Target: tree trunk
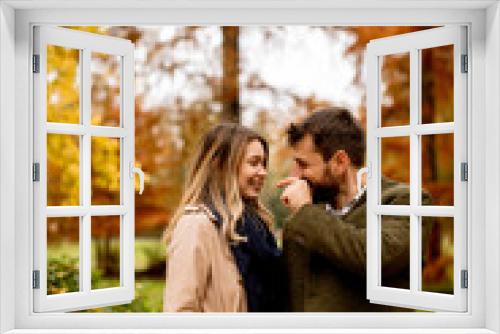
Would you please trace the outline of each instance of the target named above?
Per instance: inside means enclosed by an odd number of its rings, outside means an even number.
[[[222,52],[223,71],[222,86],[222,97],[223,113],[222,117],[224,121],[239,122],[240,118],[239,89],[239,27],[235,26],[225,26],[221,28],[223,33]]]

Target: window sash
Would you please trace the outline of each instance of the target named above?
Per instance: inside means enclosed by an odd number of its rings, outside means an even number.
[[[467,289],[461,288],[461,270],[467,270],[467,182],[461,182],[461,162],[467,162],[466,120],[467,116],[467,75],[461,72],[461,55],[466,53],[466,28],[459,26],[448,26],[375,40],[370,42],[367,48],[368,81],[367,92],[367,150],[370,169],[368,180],[367,239],[367,296],[372,302],[382,304],[432,310],[465,312],[467,308]],[[454,121],[446,123],[419,124],[420,104],[420,49],[430,48],[454,44]],[[421,216],[454,217],[454,294],[450,295],[421,291],[421,267],[422,259],[420,221]],[[454,133],[454,207],[420,206],[421,192],[421,157],[420,136],[424,134]],[[379,127],[381,114],[380,78],[381,58],[385,55],[403,53],[410,53],[410,122],[409,126]],[[399,289],[381,286],[381,214],[410,216],[410,290]],[[381,195],[380,138],[410,136],[410,205],[402,206],[379,205]]]
[[[40,163],[40,181],[34,183],[34,270],[40,271],[40,289],[34,289],[34,312],[57,312],[79,310],[102,306],[129,303],[134,297],[134,200],[133,177],[129,172],[130,162],[134,162],[134,141],[133,44],[127,40],[50,26],[38,26],[34,32],[34,53],[40,55],[39,73],[34,75],[34,161]],[[80,124],[67,124],[47,122],[46,111],[46,95],[47,75],[46,70],[48,45],[55,45],[79,50],[80,58],[78,70],[80,71]],[[79,217],[79,292],[47,295],[47,217]],[[47,206],[47,134],[63,134],[79,136],[80,168],[79,178],[80,194],[80,206]],[[120,110],[121,127],[95,126],[90,124],[91,108],[91,84],[90,59],[92,51],[121,56]],[[120,216],[120,287],[91,290],[91,216]],[[91,205],[91,139],[96,136],[120,139],[120,205]]]

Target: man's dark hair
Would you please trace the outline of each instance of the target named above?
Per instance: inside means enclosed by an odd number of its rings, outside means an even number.
[[[291,146],[295,146],[300,141],[308,134],[312,136],[317,151],[322,155],[324,160],[328,161],[336,151],[343,150],[347,153],[353,165],[358,167],[362,165],[364,160],[365,144],[364,134],[359,122],[355,119],[350,111],[344,108],[328,108],[315,111],[300,123],[296,124],[292,123],[287,130],[288,141]]]

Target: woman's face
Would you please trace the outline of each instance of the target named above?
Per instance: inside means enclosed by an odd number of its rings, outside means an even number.
[[[238,179],[239,183],[240,192],[243,197],[246,198],[254,199],[258,197],[262,189],[267,173],[265,152],[262,143],[258,140],[254,140],[247,144],[247,145],[241,166]]]

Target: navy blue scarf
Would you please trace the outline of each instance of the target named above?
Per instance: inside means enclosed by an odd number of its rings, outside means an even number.
[[[269,230],[255,210],[250,205],[246,205],[242,217],[238,222],[236,227],[236,231],[239,235],[247,238],[247,242],[240,242],[231,245],[231,251],[234,256],[236,264],[242,277],[247,296],[248,312],[276,312],[285,311],[286,281],[282,252],[277,246],[274,236]],[[208,206],[218,220],[218,225],[220,228],[222,221],[221,216],[212,206]]]

